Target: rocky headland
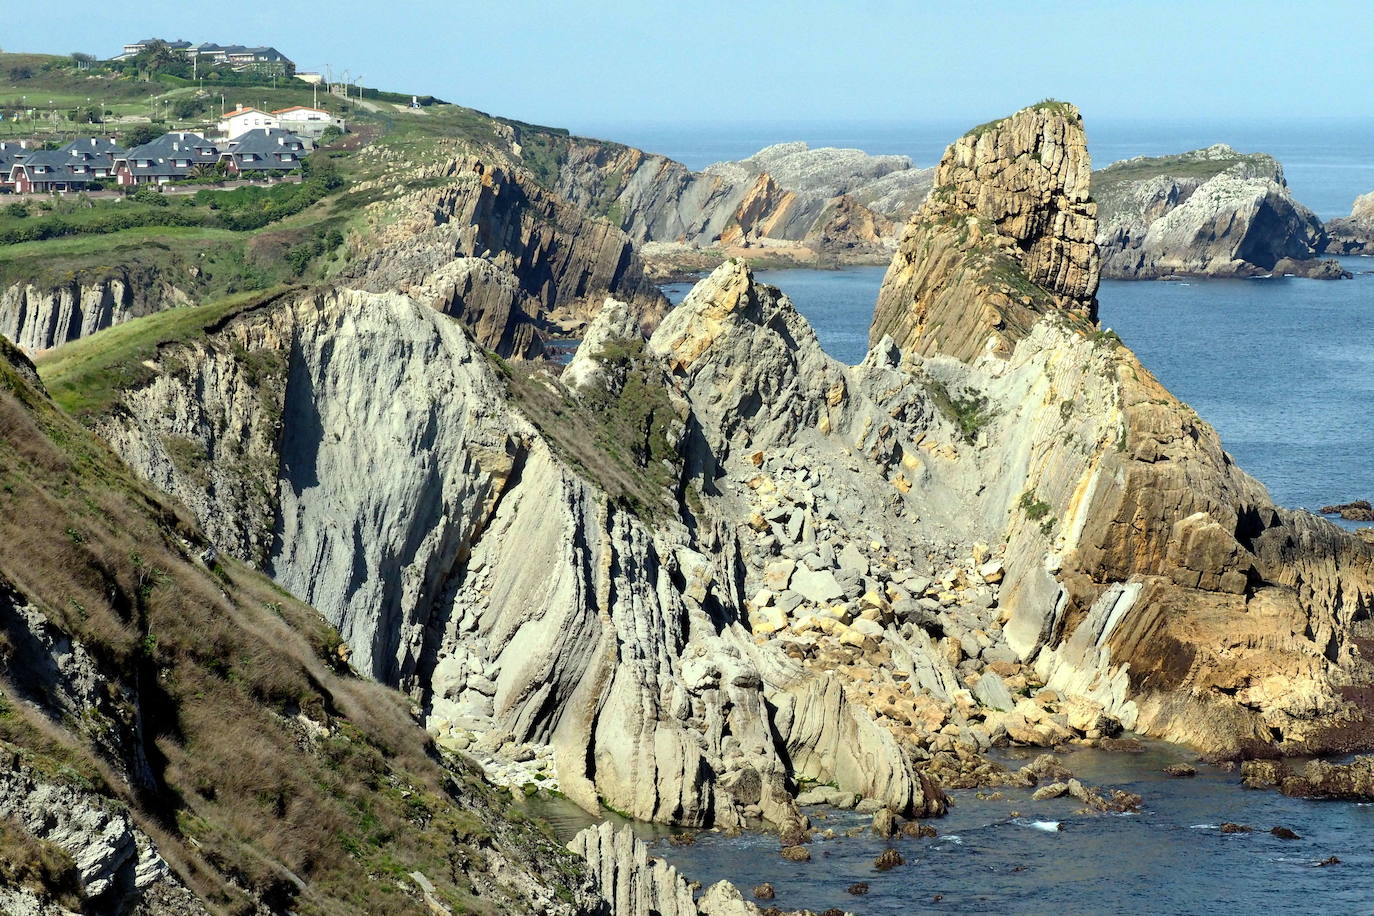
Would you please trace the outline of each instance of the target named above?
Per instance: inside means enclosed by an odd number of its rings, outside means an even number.
[[[1265,154],[1241,154],[1224,143],[1203,149],[1165,157],[1139,157],[1117,162],[1093,174],[1093,194],[1100,208],[1098,241],[1102,254],[1104,276],[1123,279],[1155,279],[1180,276],[1240,276],[1291,275],[1324,278],[1348,277],[1336,261],[1320,257],[1328,251],[1327,232],[1318,217],[1291,196],[1280,164]]]
[[[1327,253],[1353,255],[1374,255],[1374,191],[1359,197],[1355,200],[1350,217],[1332,219],[1326,225],[1328,236]]]
[[[554,188],[568,199],[613,220],[637,242],[656,276],[711,269],[732,255],[772,263],[834,266],[849,263],[887,263],[899,228],[929,192],[932,170],[916,168],[906,156],[873,156],[854,149],[810,148],[803,142],[776,144],[740,161],[717,163],[697,173],[669,158],[599,141],[572,139]]]
[[[869,357],[851,368],[828,357],[789,300],[734,261],[719,267],[645,339],[636,309],[612,301],[597,314],[567,375],[491,356],[445,311],[398,293],[339,288],[285,294],[223,322],[203,338],[162,347],[147,374],[91,422],[130,464],[188,505],[220,549],[260,567],[339,627],[360,670],[409,693],[439,744],[479,756],[507,783],[555,786],[581,805],[692,827],[796,822],[798,792],[820,782],[909,818],[941,813],[941,785],[995,784],[1010,777],[980,756],[992,744],[1104,740],[1125,727],[1225,756],[1261,746],[1296,754],[1356,748],[1368,734],[1366,608],[1372,590],[1370,545],[1311,515],[1274,508],[1261,486],[1234,467],[1210,428],[1166,392],[1119,342],[1093,324],[1099,260],[1082,122],[1072,106],[1049,102],[977,129],[951,146],[937,172],[936,191],[911,221],[880,296]]]

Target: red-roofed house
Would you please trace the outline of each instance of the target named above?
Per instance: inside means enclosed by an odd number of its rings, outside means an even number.
[[[281,126],[278,119],[275,115],[250,107],[240,105],[233,111],[227,113],[223,116],[218,125],[219,130],[229,139],[234,139],[250,130],[277,128]]]

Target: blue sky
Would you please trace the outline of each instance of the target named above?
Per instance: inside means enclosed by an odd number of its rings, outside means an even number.
[[[68,0],[60,17],[7,15],[0,43],[7,50],[114,54],[124,41],[151,36],[277,46],[304,69],[348,69],[372,86],[435,95],[497,114],[580,129],[620,123],[960,119],[975,123],[1049,96],[1077,102],[1088,117],[1374,117],[1374,16],[1367,3],[1328,0],[1297,5],[1269,0],[1242,2],[898,2],[894,0],[718,2],[714,0],[622,2],[364,2],[357,0],[303,3],[238,0],[229,4],[160,0],[118,5]]]

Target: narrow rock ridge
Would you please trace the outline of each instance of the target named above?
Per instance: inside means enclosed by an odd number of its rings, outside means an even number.
[[[1339,277],[1344,274],[1336,262],[1319,260],[1328,238],[1319,218],[1292,197],[1279,163],[1265,154],[1242,154],[1222,143],[1206,149],[1157,158],[1138,157],[1115,163],[1093,174],[1093,193],[1101,208],[1098,241],[1102,251],[1104,277],[1144,279],[1183,275],[1216,276],[1251,276],[1289,273],[1317,277]]]
[[[166,308],[187,304],[190,300],[182,291],[161,281],[148,271],[115,268],[80,275],[60,284],[18,283],[0,289],[0,333],[31,355],[82,337],[132,318]]]
[[[943,352],[967,360],[989,351],[1005,355],[1042,315],[1052,310],[1066,311],[1095,321],[1100,261],[1095,239],[1096,207],[1089,194],[1091,170],[1081,118],[1076,108],[1065,103],[1049,102],[1023,109],[1010,117],[974,129],[950,146],[937,169],[934,192],[910,222],[885,278],[869,336],[872,345],[889,335],[900,348],[923,353]],[[978,309],[966,302],[980,292]]]
[[[627,234],[541,188],[526,175],[472,156],[460,156],[430,169],[431,177],[456,180],[370,206],[367,219],[373,228],[364,251],[346,271],[345,283],[374,292],[401,291],[462,321],[482,344],[506,356],[535,355],[543,339],[561,327],[577,328],[595,313],[605,296],[613,295],[632,305],[645,324],[652,325],[667,307],[666,301],[646,276]]]
[[[1326,253],[1331,254],[1358,255],[1374,255],[1374,191],[1356,198],[1349,217],[1333,219],[1325,225],[1329,236]]]
[[[717,882],[697,898],[687,880],[669,863],[650,855],[647,847],[628,826],[617,827],[608,821],[597,826],[585,828],[568,844],[568,849],[588,861],[594,879],[609,907],[609,916],[641,916],[646,913],[661,916],[756,916],[761,912],[756,905],[744,899],[740,891],[727,881]]]

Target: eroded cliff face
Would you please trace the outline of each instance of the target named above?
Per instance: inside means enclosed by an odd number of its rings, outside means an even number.
[[[1096,204],[1090,198],[1090,164],[1080,115],[1073,106],[1055,102],[1026,108],[1006,119],[976,128],[949,147],[937,170],[934,192],[911,221],[884,280],[869,335],[872,345],[889,335],[901,349],[928,354],[942,352],[967,360],[988,351],[1004,355],[1042,316],[1050,312],[1070,312],[1094,321],[1101,264],[1095,239]]]
[[[1327,223],[1328,241],[1325,253],[1352,255],[1374,255],[1374,191],[1356,198],[1350,217],[1334,219]]]
[[[655,259],[671,261],[689,250],[763,248],[778,254],[805,249],[815,256],[837,255],[860,259],[887,259],[895,242],[895,228],[917,207],[929,191],[932,169],[916,169],[906,156],[870,156],[857,150],[813,149],[799,142],[774,145],[742,161],[719,163],[696,173],[677,162],[633,148],[587,141],[573,141],[559,174],[557,190],[573,202],[616,221],[635,241],[660,243],[649,249]]]
[[[731,261],[703,280],[645,341],[630,304],[604,305],[565,377],[487,357],[462,323],[405,295],[341,289],[292,294],[228,321],[200,341],[161,348],[149,380],[124,393],[99,430],[133,466],[187,503],[223,550],[254,560],[339,626],[361,671],[406,690],[440,744],[470,752],[500,781],[554,785],[591,811],[601,803],[639,818],[697,826],[795,822],[799,789],[812,800],[868,798],[904,817],[938,815],[946,804],[937,779],[965,785],[1015,778],[978,756],[992,744],[1096,740],[1126,726],[1223,754],[1263,745],[1307,753],[1369,744],[1371,546],[1323,521],[1273,507],[1261,487],[1233,466],[1212,431],[1091,320],[1099,270],[1082,122],[1070,106],[1040,105],[970,134],[945,155],[940,191],[913,220],[882,291],[870,355],[853,368],[830,359],[788,299]]]
[[[313,602],[347,637],[359,669],[411,691],[440,741],[479,741],[492,752],[549,748],[563,792],[591,809],[600,801],[640,818],[694,825],[735,825],[751,814],[779,824],[794,818],[797,776],[833,782],[908,815],[941,811],[943,800],[896,744],[824,671],[799,666],[777,646],[755,647],[744,619],[736,528],[706,500],[694,510],[668,491],[669,514],[647,515],[608,497],[592,466],[573,459],[596,414],[573,414],[552,441],[511,402],[506,381],[458,323],[405,297],[343,290],[305,296],[243,316],[206,341],[160,353],[161,371],[146,385],[129,393],[100,429],[125,459],[185,501],[208,525],[220,548],[259,561],[283,586]],[[542,390],[572,404],[556,379],[530,379],[515,403]],[[239,488],[217,486],[213,466],[251,468]],[[691,437],[690,405],[679,402],[674,435]],[[240,399],[281,391],[279,406]],[[200,465],[186,466],[185,453],[206,456]]]
[[[76,276],[61,285],[18,283],[0,289],[0,333],[28,353],[38,353],[140,315],[188,303],[190,299],[180,290],[162,281],[152,271],[115,268]]]
[[[555,323],[575,328],[591,317],[607,294],[631,303],[650,327],[668,305],[654,285],[647,280],[629,237],[622,230],[541,188],[527,176],[472,156],[463,155],[430,166],[425,174],[439,185],[371,206],[367,221],[373,228],[364,251],[344,273],[351,286],[374,291],[402,291],[466,324],[480,343],[508,357],[537,355],[545,337],[557,332]]]
[[[607,822],[584,829],[569,843],[569,848],[588,862],[596,882],[608,904],[610,916],[639,916],[644,913],[662,916],[756,916],[760,911],[756,905],[743,899],[741,892],[727,881],[719,881],[696,898],[692,885],[671,865],[659,858],[650,856],[648,847],[627,827],[618,828]]]
[[[350,672],[337,635],[315,613],[269,582],[213,551],[182,509],[135,477],[96,436],[78,426],[48,398],[23,354],[0,338],[0,750],[7,763],[0,777],[0,825],[7,861],[0,903],[5,913],[65,916],[72,912],[168,916],[228,911],[261,914],[313,909],[331,913],[425,913],[469,907],[471,900],[500,900],[502,911],[573,916],[605,912],[604,903],[576,860],[522,819],[515,819],[467,765],[444,757],[408,718],[405,699]],[[370,888],[373,863],[384,860],[404,878]]]
[[[1340,265],[1317,258],[1327,245],[1327,234],[1318,217],[1291,196],[1280,164],[1264,154],[1242,154],[1223,144],[1179,155],[1154,158],[1140,157],[1112,164],[1093,175],[1093,190],[1102,212],[1098,233],[1105,276],[1128,279],[1151,279],[1174,275],[1241,276],[1287,273],[1319,277],[1341,277]]]
[[[973,505],[1005,519],[1006,575],[999,599],[1009,644],[1058,692],[1089,696],[1117,714],[1128,727],[1217,751],[1232,751],[1254,742],[1293,752],[1336,750],[1369,743],[1371,669],[1367,641],[1374,575],[1368,543],[1317,518],[1273,507],[1262,487],[1233,465],[1212,429],[1166,391],[1113,335],[1095,328],[1075,296],[1096,288],[1096,257],[1069,258],[1059,263],[1081,265],[1080,281],[1064,288],[1016,236],[977,234],[989,219],[984,208],[1002,192],[966,171],[949,199],[965,201],[963,210],[925,210],[914,219],[881,296],[872,334],[895,332],[899,344],[920,366],[954,357],[964,365],[960,383],[985,400],[986,445],[965,472],[980,483]],[[977,275],[967,261],[985,249],[1010,251],[1021,277]],[[1037,169],[1033,148],[1007,139],[997,141],[1006,156],[1031,160],[1020,168]],[[1062,120],[1070,149],[1082,145],[1077,118]],[[1057,211],[1049,194],[1031,206],[1032,221]],[[1027,296],[1008,308],[1008,289],[1020,286]],[[943,220],[969,229],[962,245]],[[991,174],[1019,171],[1011,162]]]

